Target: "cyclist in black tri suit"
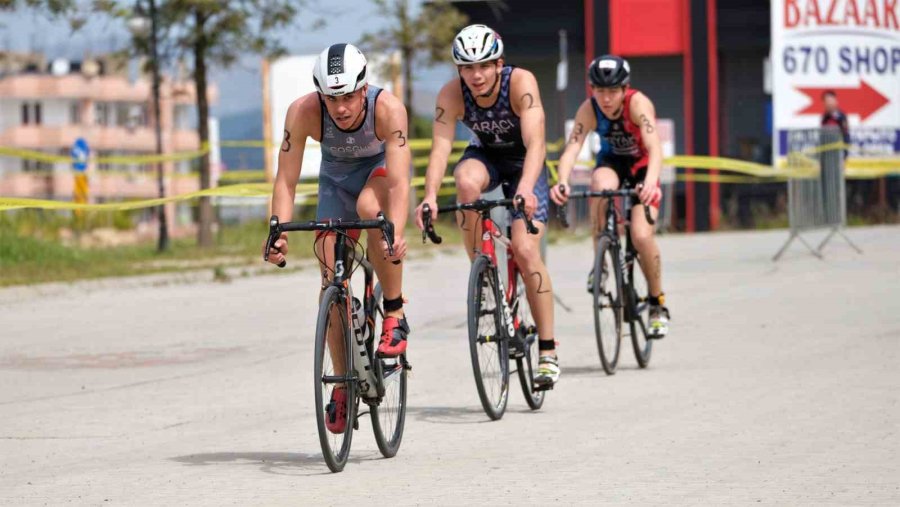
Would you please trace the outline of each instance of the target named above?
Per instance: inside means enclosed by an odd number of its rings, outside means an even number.
[[[477,200],[481,194],[503,184],[507,197],[522,195],[525,200],[525,214],[534,221],[540,232],[536,235],[527,235],[522,213],[513,213],[512,248],[526,284],[528,301],[533,311],[538,330],[540,357],[536,385],[550,386],[556,383],[560,374],[555,348],[554,329],[554,302],[550,277],[540,253],[540,240],[545,232],[548,212],[548,189],[545,154],[544,112],[536,79],[530,71],[504,65],[503,44],[498,34],[485,25],[472,25],[463,29],[454,40],[452,52],[460,77],[448,82],[439,93],[433,127],[433,143],[426,177],[425,196],[416,213],[418,227],[422,228],[422,207],[428,203],[435,219],[437,211],[436,198],[452,149],[457,119],[473,130],[475,136],[454,169],[458,202],[468,203]],[[477,213],[469,211],[460,215],[458,221],[463,232],[466,250],[471,259],[481,240],[480,224]]]

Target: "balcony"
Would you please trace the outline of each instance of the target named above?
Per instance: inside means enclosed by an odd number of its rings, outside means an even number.
[[[0,133],[0,146],[12,146],[33,150],[46,150],[56,153],[70,148],[78,137],[85,137],[93,151],[126,151],[154,153],[156,149],[155,133],[152,127],[144,127],[134,128],[94,126],[86,127],[79,125],[56,126],[36,125],[20,125],[6,130]],[[194,130],[179,130],[172,132],[163,132],[163,146],[173,151],[187,151],[199,149],[199,136]]]
[[[63,200],[70,200],[74,191],[74,172],[63,172],[45,173],[10,173],[0,177],[0,195],[7,197],[45,197]],[[111,173],[95,172],[89,179],[89,193],[92,201],[98,198],[108,201],[128,199],[147,199],[157,197],[158,191],[155,171],[127,173],[119,172]],[[194,176],[174,176],[166,178],[166,187],[167,195],[177,195],[193,192],[199,189],[199,180]]]
[[[143,79],[132,83],[122,76],[101,76],[90,78],[77,74],[71,74],[63,76],[24,74],[0,79],[0,97],[25,100],[44,99],[86,99],[110,102],[149,102],[151,95],[151,86],[149,80]],[[195,88],[192,82],[180,82],[173,84],[169,81],[164,80],[161,89],[161,95],[164,100],[171,100],[178,104],[194,104],[196,95]],[[218,100],[218,90],[213,84],[208,87],[208,99],[212,105]]]

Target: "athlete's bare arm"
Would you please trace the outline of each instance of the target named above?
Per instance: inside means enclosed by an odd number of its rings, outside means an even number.
[[[387,217],[395,225],[395,245],[402,239],[408,213],[409,177],[411,158],[409,139],[407,111],[404,105],[396,96],[385,90],[380,93],[377,100],[375,119],[375,129],[377,138],[384,140],[387,175],[389,190],[389,209],[385,211]]]
[[[517,193],[526,198],[526,215],[532,216],[537,206],[537,200],[533,192],[534,186],[543,169],[546,156],[545,116],[538,85],[536,79],[532,73],[526,70],[517,68],[513,70],[510,80],[510,98],[513,111],[520,117],[523,142],[526,148],[526,155]]]
[[[416,211],[416,219],[419,229],[423,228],[421,216],[421,209],[423,204],[428,203],[432,210],[433,219],[437,216],[436,198],[445,174],[455,135],[457,121],[462,118],[464,111],[464,102],[461,87],[459,80],[450,80],[439,92],[435,109],[432,144],[426,176],[424,199]]]
[[[638,92],[632,98],[630,104],[630,113],[632,122],[639,126],[643,143],[648,152],[648,164],[647,173],[640,195],[641,202],[647,205],[653,201],[658,191],[657,185],[662,166],[662,149],[656,123],[655,109],[651,100],[642,93]]]
[[[558,163],[558,176],[559,184],[551,188],[550,197],[558,204],[564,204],[568,198],[569,189],[568,180],[585,140],[596,127],[596,117],[590,99],[587,99],[580,105],[575,117],[573,128]],[[564,193],[558,186],[566,187]]]
[[[292,216],[296,187],[301,172],[302,160],[307,137],[317,138],[320,134],[321,126],[321,111],[317,92],[313,92],[297,99],[289,106],[285,120],[285,125],[277,163],[278,168],[273,188],[272,207],[272,214],[278,216],[281,222],[290,221]],[[275,248],[269,252],[269,262],[276,264],[283,262],[288,251],[287,233],[283,233],[274,244]]]

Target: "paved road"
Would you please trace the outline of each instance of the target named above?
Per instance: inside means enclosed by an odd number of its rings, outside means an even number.
[[[540,412],[530,412],[515,389],[505,419],[490,423],[481,412],[471,375],[464,329],[466,262],[456,249],[434,249],[410,261],[407,272],[413,370],[407,431],[398,457],[381,460],[366,419],[355,439],[352,460],[343,474],[331,475],[321,461],[312,408],[311,350],[315,304],[314,270],[234,279],[231,283],[175,283],[123,281],[0,291],[0,504],[207,505],[345,504],[363,499],[403,504],[524,503],[655,503],[900,504],[900,394],[900,227],[851,229],[850,235],[866,252],[859,256],[838,240],[821,262],[794,248],[778,265],[769,261],[787,232],[670,236],[662,239],[667,289],[674,319],[672,335],[656,347],[649,370],[638,370],[629,354],[615,377],[604,376],[596,354],[588,298],[582,289],[591,249],[586,241],[551,246],[549,263],[559,295],[574,311],[557,313],[563,378]]]

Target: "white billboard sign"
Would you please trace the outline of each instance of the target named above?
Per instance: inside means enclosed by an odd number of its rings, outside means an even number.
[[[900,0],[771,0],[771,52],[773,100],[773,155],[777,163],[786,156],[789,130],[819,128],[824,110],[822,95],[825,91],[835,91],[841,111],[848,115],[852,147],[849,156],[874,156],[900,152]]]

